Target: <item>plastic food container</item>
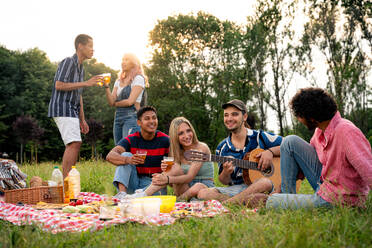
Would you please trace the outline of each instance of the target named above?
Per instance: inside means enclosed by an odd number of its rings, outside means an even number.
[[[158,196],[151,196],[145,197],[143,198],[161,199],[160,212],[163,213],[167,213],[171,212],[174,208],[176,200],[176,196],[168,195],[160,195]]]
[[[115,218],[117,214],[118,216],[120,213],[120,208],[116,206],[101,206],[100,208],[99,219],[102,220],[109,220]]]
[[[142,216],[146,216],[157,215],[160,213],[161,199],[157,198],[149,198],[146,197],[142,198],[132,199],[125,212],[129,215]]]

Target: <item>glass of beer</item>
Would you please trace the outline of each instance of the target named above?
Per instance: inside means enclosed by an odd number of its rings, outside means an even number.
[[[103,81],[106,86],[109,85],[109,84],[111,80],[111,73],[106,73],[102,74],[103,78],[104,76]]]
[[[103,81],[99,81],[97,84],[100,86],[103,86],[105,84],[106,86],[109,85],[109,84],[111,80],[111,73],[104,73],[99,75],[103,77]]]
[[[147,155],[147,151],[145,150],[138,149],[136,152],[136,154],[144,160],[145,160]]]
[[[163,163],[164,161],[167,165],[166,172],[170,171],[174,163],[174,157],[163,157]]]

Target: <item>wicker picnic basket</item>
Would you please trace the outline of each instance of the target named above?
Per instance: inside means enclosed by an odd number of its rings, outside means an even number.
[[[43,186],[39,187],[29,188],[10,190],[4,190],[5,196],[5,202],[17,204],[17,203],[21,202],[24,204],[30,204],[32,205],[42,201],[48,203],[63,203],[63,186]]]

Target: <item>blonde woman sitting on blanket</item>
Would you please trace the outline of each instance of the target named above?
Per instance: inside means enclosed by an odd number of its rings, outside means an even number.
[[[194,129],[190,122],[185,117],[176,117],[171,123],[169,131],[170,141],[170,156],[174,158],[174,163],[170,170],[163,159],[161,166],[163,173],[154,174],[152,178],[152,184],[144,191],[130,195],[129,197],[140,197],[149,196],[163,188],[169,185],[173,187],[175,195],[182,200],[187,200],[198,195],[199,190],[210,187],[214,187],[214,183],[213,179],[214,173],[214,169],[213,162],[191,162],[186,160],[183,153],[187,150],[197,150],[210,155],[210,149],[205,143],[198,141],[198,139]]]

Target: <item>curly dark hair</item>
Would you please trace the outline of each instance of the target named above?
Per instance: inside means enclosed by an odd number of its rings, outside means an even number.
[[[319,88],[311,88],[304,88],[299,90],[291,100],[289,105],[294,115],[297,117],[303,118],[307,120],[313,119],[319,122],[326,121],[332,119],[335,114],[337,110],[337,105],[334,99],[328,92],[323,89]]]
[[[153,113],[157,114],[157,110],[154,107],[150,106],[144,106],[140,108],[137,113],[137,119],[140,120],[140,119],[145,112],[150,111],[155,112]]]

